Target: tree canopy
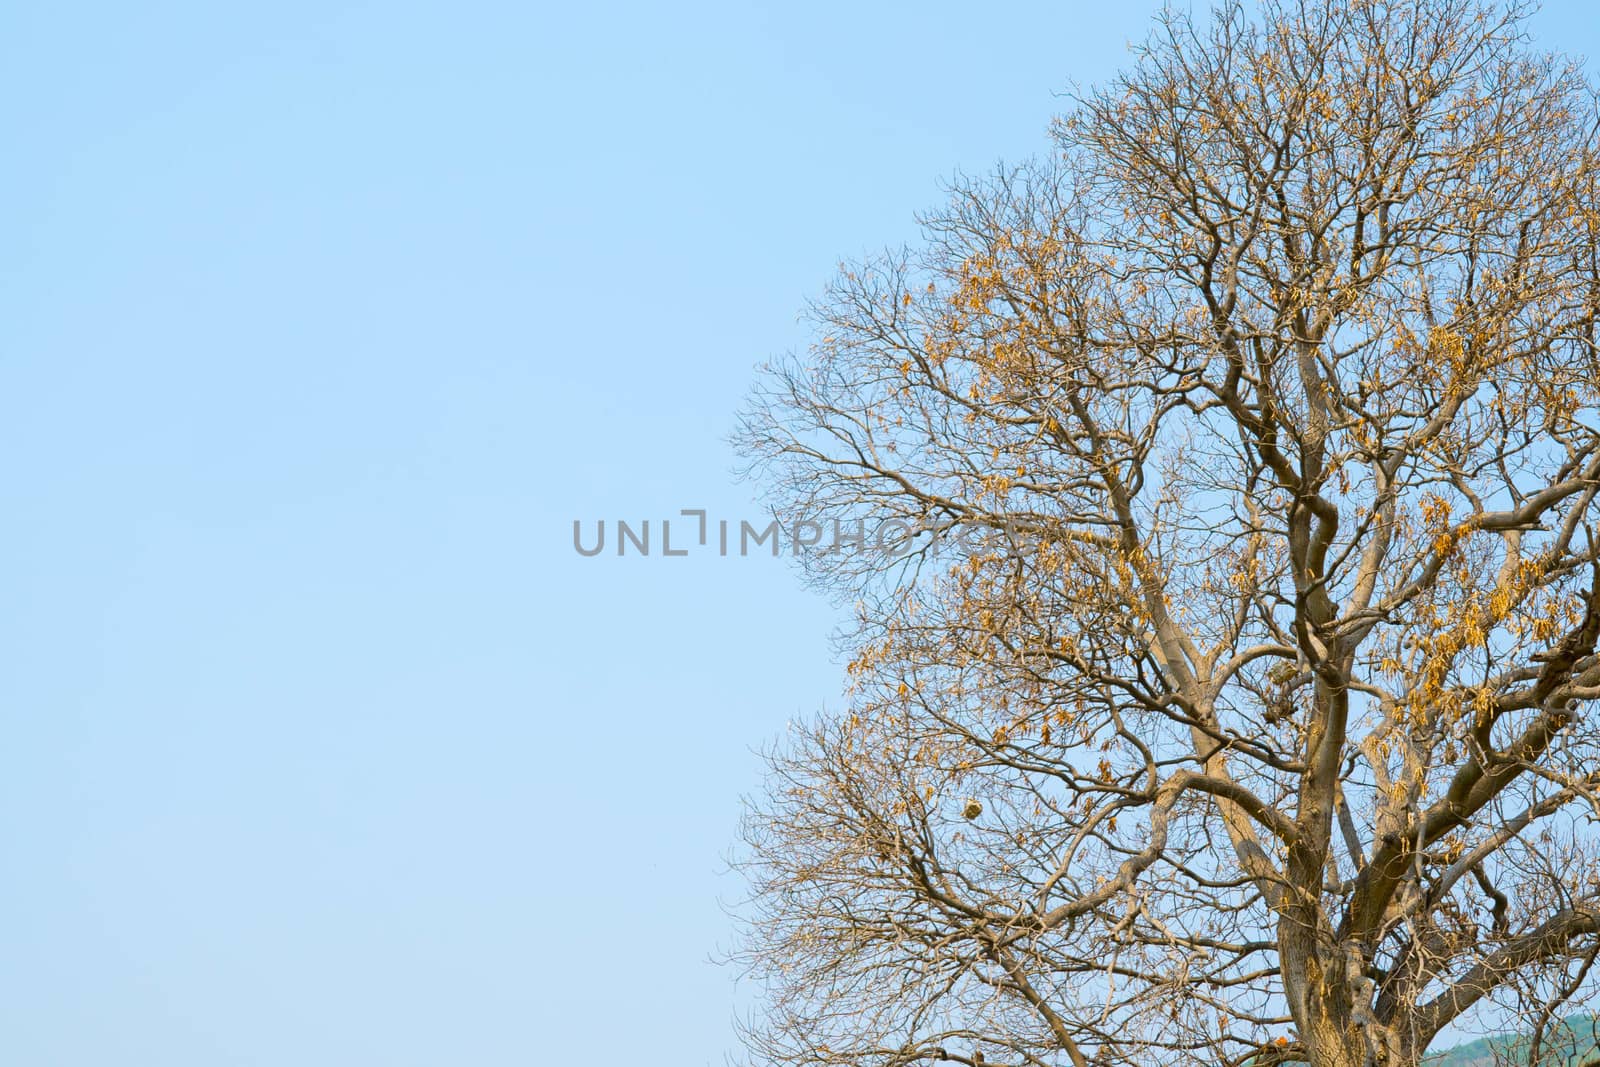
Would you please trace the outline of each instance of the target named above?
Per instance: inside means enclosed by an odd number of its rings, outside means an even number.
[[[966,528],[978,537],[916,536],[891,553],[825,542],[804,559],[811,577],[855,601],[847,706],[793,732],[772,754],[770,789],[751,803],[741,861],[753,888],[739,958],[767,991],[747,1038],[758,1062],[887,1066],[942,1060],[968,1064],[1414,1065],[1446,1027],[1539,1030],[1584,997],[1600,943],[1600,656],[1600,353],[1600,147],[1595,90],[1578,64],[1531,47],[1526,9],[1462,0],[1272,0],[1195,19],[1168,11],[1119,78],[1073,96],[1042,158],[958,183],[915,247],[847,266],[812,310],[816,344],[764,372],[738,436],[786,519]]]

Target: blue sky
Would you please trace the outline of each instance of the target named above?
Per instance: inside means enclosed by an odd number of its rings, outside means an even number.
[[[581,559],[571,549],[571,521],[756,514],[724,439],[756,363],[805,340],[795,314],[839,260],[912,237],[912,212],[937,203],[941,178],[1042,150],[1058,89],[1114,72],[1152,9],[1148,4],[678,5],[60,3],[8,3],[0,12],[0,226],[0,729],[0,1062],[30,1067],[722,1063],[745,992],[707,959],[728,941],[739,882],[722,871],[743,794],[760,782],[754,750],[841,691],[827,639],[836,612],[772,559]],[[1578,52],[1600,52],[1600,33],[1582,2],[1564,0],[1535,19],[1543,38]]]

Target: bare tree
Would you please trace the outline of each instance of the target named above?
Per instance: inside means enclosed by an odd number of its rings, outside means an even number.
[[[1600,942],[1600,718],[1600,544],[1592,527],[1600,484],[1600,214],[1596,95],[1577,65],[1530,48],[1524,11],[1465,0],[1267,0],[1253,15],[1231,5],[1198,22],[1167,13],[1123,77],[1074,99],[1048,159],[959,184],[919,248],[848,268],[814,309],[818,343],[763,377],[740,435],[785,518],[849,532],[897,521],[925,531],[890,553],[830,536],[805,561],[815,579],[858,599],[848,708],[794,734],[773,756],[772,790],[751,805],[743,863],[754,889],[741,958],[768,992],[747,1037],[760,1062],[891,1066],[935,1059],[970,1064],[1417,1064],[1438,1034],[1474,1023],[1542,1032],[1586,993]]]

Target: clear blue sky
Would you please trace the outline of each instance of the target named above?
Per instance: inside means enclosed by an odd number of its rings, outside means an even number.
[[[744,992],[706,959],[727,940],[738,881],[720,872],[762,744],[841,690],[826,638],[835,613],[771,559],[580,560],[570,546],[572,519],[657,518],[688,506],[751,514],[723,438],[757,361],[803,341],[794,315],[842,257],[905,239],[945,175],[1042,150],[1056,89],[1115,70],[1150,4],[690,5],[10,3],[0,11],[0,907],[0,1063],[22,1067],[721,1063]],[[1600,52],[1600,33],[1582,1],[1550,4],[1535,25],[1569,49]]]

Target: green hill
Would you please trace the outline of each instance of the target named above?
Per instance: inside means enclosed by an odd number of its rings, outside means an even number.
[[[1591,1064],[1600,1064],[1600,1018],[1589,1015],[1574,1015],[1548,1028],[1540,1051],[1540,1067],[1587,1067]],[[1425,1063],[1430,1067],[1507,1067],[1527,1064],[1528,1037],[1508,1034],[1485,1037],[1427,1057]]]

